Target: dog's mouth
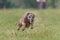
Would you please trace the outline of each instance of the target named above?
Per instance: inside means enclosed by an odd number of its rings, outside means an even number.
[[[29,23],[32,24],[33,20],[32,21],[30,18]]]

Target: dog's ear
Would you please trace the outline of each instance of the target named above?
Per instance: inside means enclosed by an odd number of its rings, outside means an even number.
[[[29,14],[31,13],[27,13],[27,17]]]

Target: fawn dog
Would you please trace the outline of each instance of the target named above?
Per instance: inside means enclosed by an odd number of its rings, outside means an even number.
[[[26,30],[24,29],[30,27],[32,28],[30,29],[33,29],[33,25],[35,16],[34,14],[30,12],[26,12],[24,16],[21,16],[23,17],[19,20],[18,25],[18,31],[22,26],[22,31]]]

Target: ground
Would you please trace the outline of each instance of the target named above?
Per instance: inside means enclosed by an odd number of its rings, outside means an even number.
[[[6,9],[8,10],[3,11],[5,10],[0,10],[0,40],[60,40],[60,10],[59,12],[60,9],[47,9],[43,10],[31,9]],[[34,26],[33,27],[35,28],[31,29],[26,29],[25,31],[19,30],[20,31],[17,30],[18,24],[18,22],[19,20],[26,11],[30,11],[34,13],[36,15],[35,18]]]

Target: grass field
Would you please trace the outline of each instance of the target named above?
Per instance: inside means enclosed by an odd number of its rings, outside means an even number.
[[[4,10],[0,10],[0,40],[60,40],[60,10],[58,9],[54,10],[56,9],[48,9],[41,11],[34,9],[30,10],[32,9],[10,9],[3,11]],[[35,17],[34,28],[32,29],[26,29],[26,30],[22,32],[22,30],[18,31],[17,29],[17,25],[18,21],[26,11],[30,11],[34,13],[36,16]]]

